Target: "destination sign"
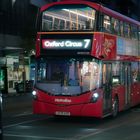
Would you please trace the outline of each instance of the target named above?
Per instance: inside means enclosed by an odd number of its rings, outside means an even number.
[[[43,39],[42,42],[42,47],[45,49],[65,49],[63,50],[68,49],[77,49],[75,50],[79,49],[78,50],[80,49],[85,50],[89,50],[91,46],[91,40],[89,39],[79,39],[81,40],[73,39],[64,39],[66,40],[62,39],[64,40],[58,39],[57,40],[51,39]]]

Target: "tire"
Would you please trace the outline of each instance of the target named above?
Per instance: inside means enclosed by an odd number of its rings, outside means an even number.
[[[119,102],[117,97],[116,96],[112,105],[112,116],[115,117],[118,115],[119,109]]]

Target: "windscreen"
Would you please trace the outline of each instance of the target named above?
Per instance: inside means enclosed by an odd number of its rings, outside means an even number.
[[[95,10],[90,7],[89,7],[85,5],[56,5],[58,6],[54,6],[44,11],[43,10],[42,17],[42,23],[41,27],[42,31],[50,31],[61,30],[65,31],[72,30],[92,30],[94,29],[95,21]]]
[[[40,58],[37,62],[36,84],[36,87],[44,91],[53,95],[70,95],[68,96],[78,95],[88,91],[93,90],[99,87],[100,86],[101,70],[101,66],[100,61],[97,60],[92,58],[91,59],[77,58],[52,58],[54,59],[48,58]]]

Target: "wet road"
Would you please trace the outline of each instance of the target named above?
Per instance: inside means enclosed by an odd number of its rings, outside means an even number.
[[[103,119],[90,118],[72,117],[52,117],[44,115],[33,115],[32,112],[32,103],[31,105],[32,99],[31,94],[27,94],[19,96],[7,98],[4,99],[3,122],[4,134],[4,140],[60,140],[140,140],[140,108],[138,105],[137,107],[124,112],[120,113],[117,118],[114,119],[110,117]]]

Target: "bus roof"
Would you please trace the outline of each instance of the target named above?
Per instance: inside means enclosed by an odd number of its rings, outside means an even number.
[[[86,0],[75,0],[77,1],[69,0],[62,0],[58,2],[52,2],[54,3],[47,4],[41,7],[40,11],[42,12],[43,11],[52,6],[59,5],[75,4],[82,4],[87,5],[97,10],[98,11],[99,11],[108,15],[109,16],[111,16],[119,20],[121,20],[129,23],[134,24],[138,26],[140,26],[140,22],[137,21],[131,18],[121,14],[102,5],[97,3]]]

